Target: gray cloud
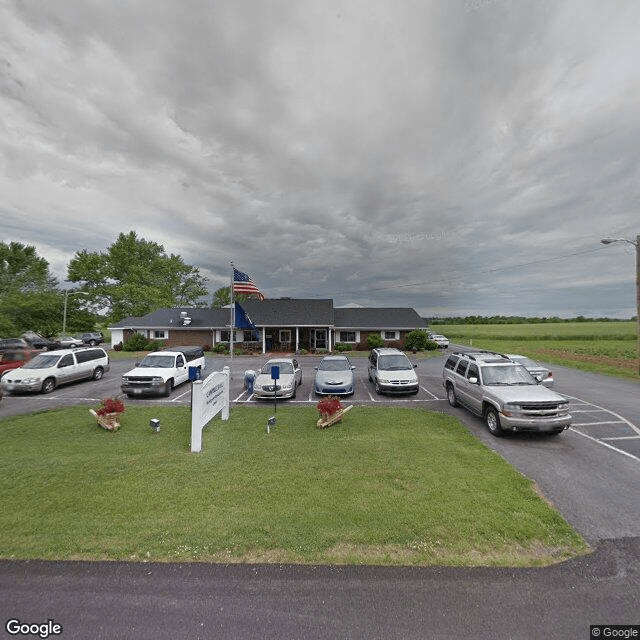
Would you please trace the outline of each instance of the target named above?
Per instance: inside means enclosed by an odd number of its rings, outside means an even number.
[[[213,289],[228,283],[229,261],[253,275],[267,296],[333,297],[337,303],[413,306],[423,314],[632,315],[634,311],[634,257],[620,246],[600,247],[603,236],[636,237],[638,228],[640,55],[640,6],[632,0],[520,3],[503,0],[322,2],[307,0],[191,2],[136,0],[120,6],[99,2],[42,3],[25,0],[0,6],[0,228],[2,239],[34,244],[63,279],[69,259],[80,249],[103,250],[123,231],[134,230],[201,269]]]

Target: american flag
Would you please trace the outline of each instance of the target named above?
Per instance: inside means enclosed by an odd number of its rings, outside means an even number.
[[[251,278],[246,274],[234,268],[233,271],[233,290],[235,294],[239,294],[250,295],[254,294],[258,296],[260,300],[264,300],[265,296],[261,293]]]

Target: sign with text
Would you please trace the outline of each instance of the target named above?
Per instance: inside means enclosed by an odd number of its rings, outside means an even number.
[[[213,372],[204,380],[194,380],[192,388],[192,409],[191,432],[191,452],[200,452],[202,448],[202,429],[220,412],[222,420],[229,420],[229,397],[230,391],[229,384],[230,372],[229,367],[224,367],[222,372]]]

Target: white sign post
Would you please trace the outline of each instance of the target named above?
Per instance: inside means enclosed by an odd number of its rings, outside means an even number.
[[[229,366],[225,366],[222,372],[213,372],[204,380],[194,380],[192,388],[192,409],[191,432],[191,452],[201,452],[202,446],[202,431],[205,425],[220,412],[222,420],[229,420],[230,372]]]

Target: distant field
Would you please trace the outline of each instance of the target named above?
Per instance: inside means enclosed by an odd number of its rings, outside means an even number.
[[[636,325],[633,321],[620,322],[586,322],[507,324],[465,324],[437,325],[437,331],[445,335],[454,343],[510,353],[520,353],[544,361],[639,380]]]

